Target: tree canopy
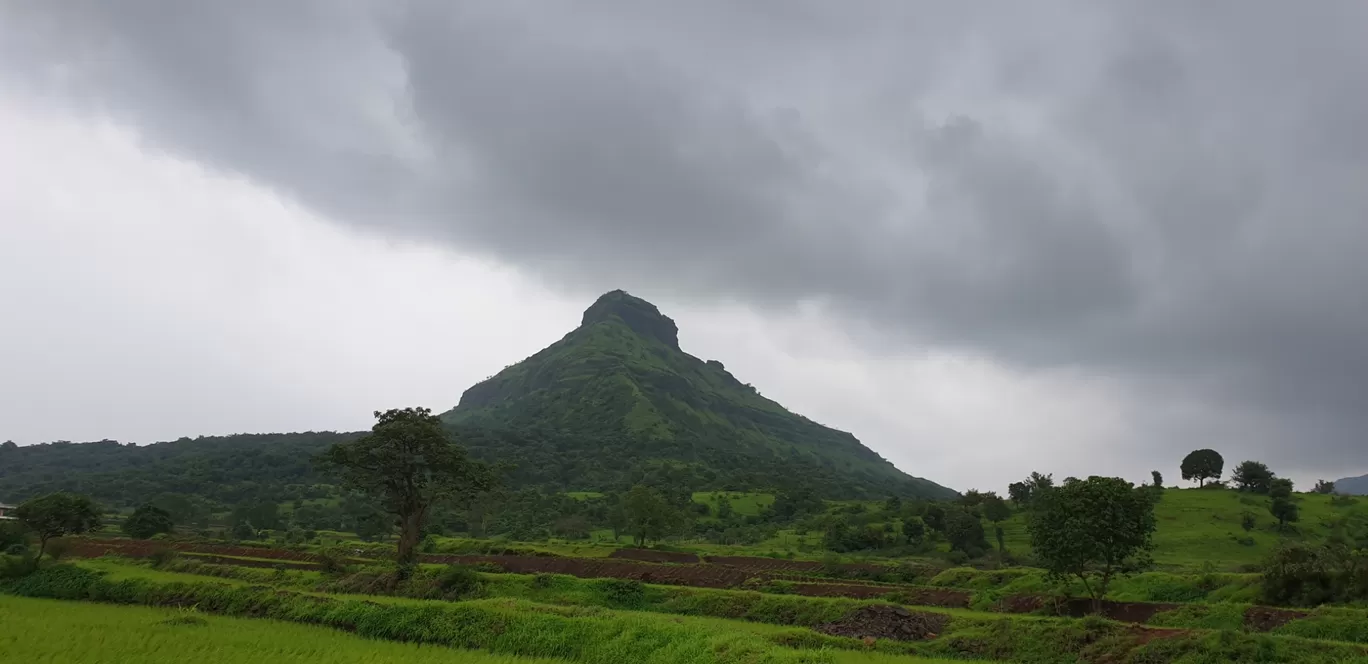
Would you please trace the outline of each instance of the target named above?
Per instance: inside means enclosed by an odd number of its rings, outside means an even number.
[[[1197,481],[1200,487],[1208,480],[1216,480],[1220,478],[1223,472],[1224,462],[1223,457],[1215,451],[1210,449],[1199,449],[1188,454],[1182,461],[1180,469],[1183,479],[1189,481]]]
[[[1098,606],[1112,579],[1118,575],[1133,572],[1148,566],[1153,534],[1156,528],[1153,492],[1136,488],[1124,479],[1093,476],[1087,479],[1068,482],[1037,497],[1028,517],[1027,525],[1034,553],[1052,577],[1078,577]]]
[[[159,533],[169,533],[173,531],[174,525],[170,514],[166,511],[151,505],[145,505],[138,508],[122,525],[123,532],[134,539],[148,539]]]
[[[464,504],[480,492],[488,490],[494,483],[492,471],[485,464],[469,459],[465,450],[450,440],[447,431],[428,408],[417,407],[374,412],[377,421],[371,433],[352,442],[335,444],[320,457],[320,461],[338,475],[345,485],[374,497],[387,512],[395,516],[400,528],[397,558],[402,567],[416,561],[416,548],[424,525],[433,506],[440,502]]]
[[[1239,490],[1263,495],[1267,495],[1271,490],[1275,475],[1265,463],[1250,460],[1241,462],[1231,474],[1231,480]]]
[[[15,511],[15,518],[39,538],[39,550],[35,559],[40,559],[46,551],[46,545],[51,538],[84,533],[101,527],[101,509],[86,496],[60,492],[32,499],[19,505]]]

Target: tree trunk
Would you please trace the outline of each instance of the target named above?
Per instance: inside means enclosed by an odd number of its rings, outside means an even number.
[[[40,548],[38,554],[34,559],[35,563],[40,561],[45,552],[46,543],[48,540],[48,535],[40,535]]]
[[[417,560],[417,547],[420,541],[422,521],[422,512],[409,514],[401,517],[401,530],[397,546],[398,550],[397,561],[401,569],[414,565]]]

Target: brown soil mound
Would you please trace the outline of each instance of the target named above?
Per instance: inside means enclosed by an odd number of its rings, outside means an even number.
[[[815,630],[831,635],[863,639],[889,639],[903,641],[913,641],[934,638],[941,633],[950,620],[949,616],[940,614],[916,612],[895,605],[875,605],[861,608],[840,620],[818,626]]]
[[[1307,617],[1309,613],[1305,611],[1282,609],[1264,606],[1251,606],[1246,611],[1244,618],[1245,627],[1251,631],[1266,632],[1275,629],[1295,620]]]

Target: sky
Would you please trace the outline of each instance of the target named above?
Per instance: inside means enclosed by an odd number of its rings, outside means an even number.
[[[1183,454],[1210,446],[1234,463],[1255,458],[1302,484],[1368,472],[1368,129],[1368,44],[1360,38],[1368,4],[1353,0],[1290,3],[1279,0],[1048,0],[1017,2],[759,0],[755,2],[303,0],[202,3],[0,0],[0,439],[157,441],[204,434],[367,428],[374,410],[415,404],[447,410],[467,387],[561,337],[599,293],[620,288],[651,301],[679,323],[681,345],[795,411],[854,435],[905,471],[959,489],[999,489],[1033,471],[1146,479],[1157,468],[1173,486]]]

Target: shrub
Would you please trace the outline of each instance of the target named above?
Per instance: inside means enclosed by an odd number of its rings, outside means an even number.
[[[640,581],[627,579],[600,579],[595,584],[596,588],[602,595],[608,605],[626,608],[635,608],[641,606],[645,597],[645,587]]]
[[[458,565],[448,565],[440,574],[435,585],[447,599],[469,598],[478,594],[483,588],[483,580],[478,573],[469,567]]]
[[[349,569],[347,562],[346,552],[336,547],[322,549],[317,555],[317,560],[324,575],[333,576],[338,576],[348,573]]]
[[[37,569],[37,564],[34,559],[26,555],[4,555],[0,557],[0,580],[19,578],[28,575]]]

